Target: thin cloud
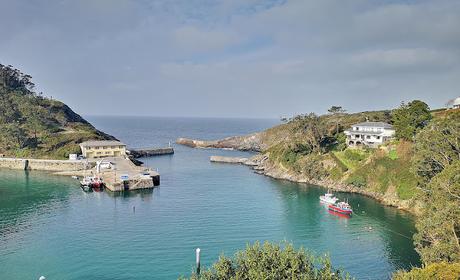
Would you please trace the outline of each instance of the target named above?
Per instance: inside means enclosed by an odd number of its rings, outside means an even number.
[[[0,20],[0,62],[14,65],[31,74],[41,90],[68,103],[81,113],[163,115],[275,117],[313,111],[320,113],[332,105],[342,105],[351,111],[390,108],[398,105],[402,100],[421,99],[428,101],[432,107],[442,106],[447,100],[460,94],[460,2],[443,0],[435,1],[345,1],[335,0],[313,1],[300,0],[280,1],[251,0],[193,1],[166,0],[144,1],[62,1],[0,0],[0,6],[4,12]],[[369,96],[380,96],[379,102],[369,102]],[[151,103],[165,104],[151,112]],[[99,108],[108,99],[112,100],[109,107]]]

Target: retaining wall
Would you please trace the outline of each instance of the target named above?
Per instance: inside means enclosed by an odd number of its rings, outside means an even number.
[[[34,159],[10,158],[0,158],[0,168],[4,168],[24,170],[32,170],[55,171],[73,171],[82,170],[86,169],[87,163],[83,161],[73,160],[56,160]]]

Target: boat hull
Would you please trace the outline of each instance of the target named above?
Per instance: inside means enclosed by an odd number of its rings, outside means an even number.
[[[333,205],[329,205],[329,207],[328,207],[330,211],[331,211],[345,215],[351,216],[353,212],[351,209],[344,209],[337,207]]]

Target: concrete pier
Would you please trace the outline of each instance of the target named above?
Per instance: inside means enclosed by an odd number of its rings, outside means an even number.
[[[163,155],[167,155],[174,154],[174,149],[171,147],[167,147],[165,148],[157,148],[137,149],[131,149],[129,150],[129,154],[134,158],[147,157]]]
[[[235,157],[215,156],[211,156],[210,159],[211,162],[220,163],[240,164],[251,166],[257,166],[257,163],[248,158],[240,157]]]
[[[160,184],[160,174],[152,169],[140,166],[137,166],[131,162],[131,160],[124,158],[108,158],[105,162],[110,161],[112,167],[109,169],[102,169],[98,174],[103,180],[107,189],[115,192],[118,191],[124,191],[140,189],[153,188]]]

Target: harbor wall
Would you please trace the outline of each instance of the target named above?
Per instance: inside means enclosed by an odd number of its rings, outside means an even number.
[[[53,171],[57,172],[62,171],[75,171],[87,169],[86,168],[88,164],[86,162],[75,160],[56,160],[34,159],[12,158],[0,158],[0,168],[16,169],[21,170],[32,170]]]
[[[171,147],[168,147],[164,148],[159,148],[139,149],[133,149],[129,150],[131,156],[133,156],[135,158],[147,157],[163,155],[167,155],[174,154],[174,149]]]

